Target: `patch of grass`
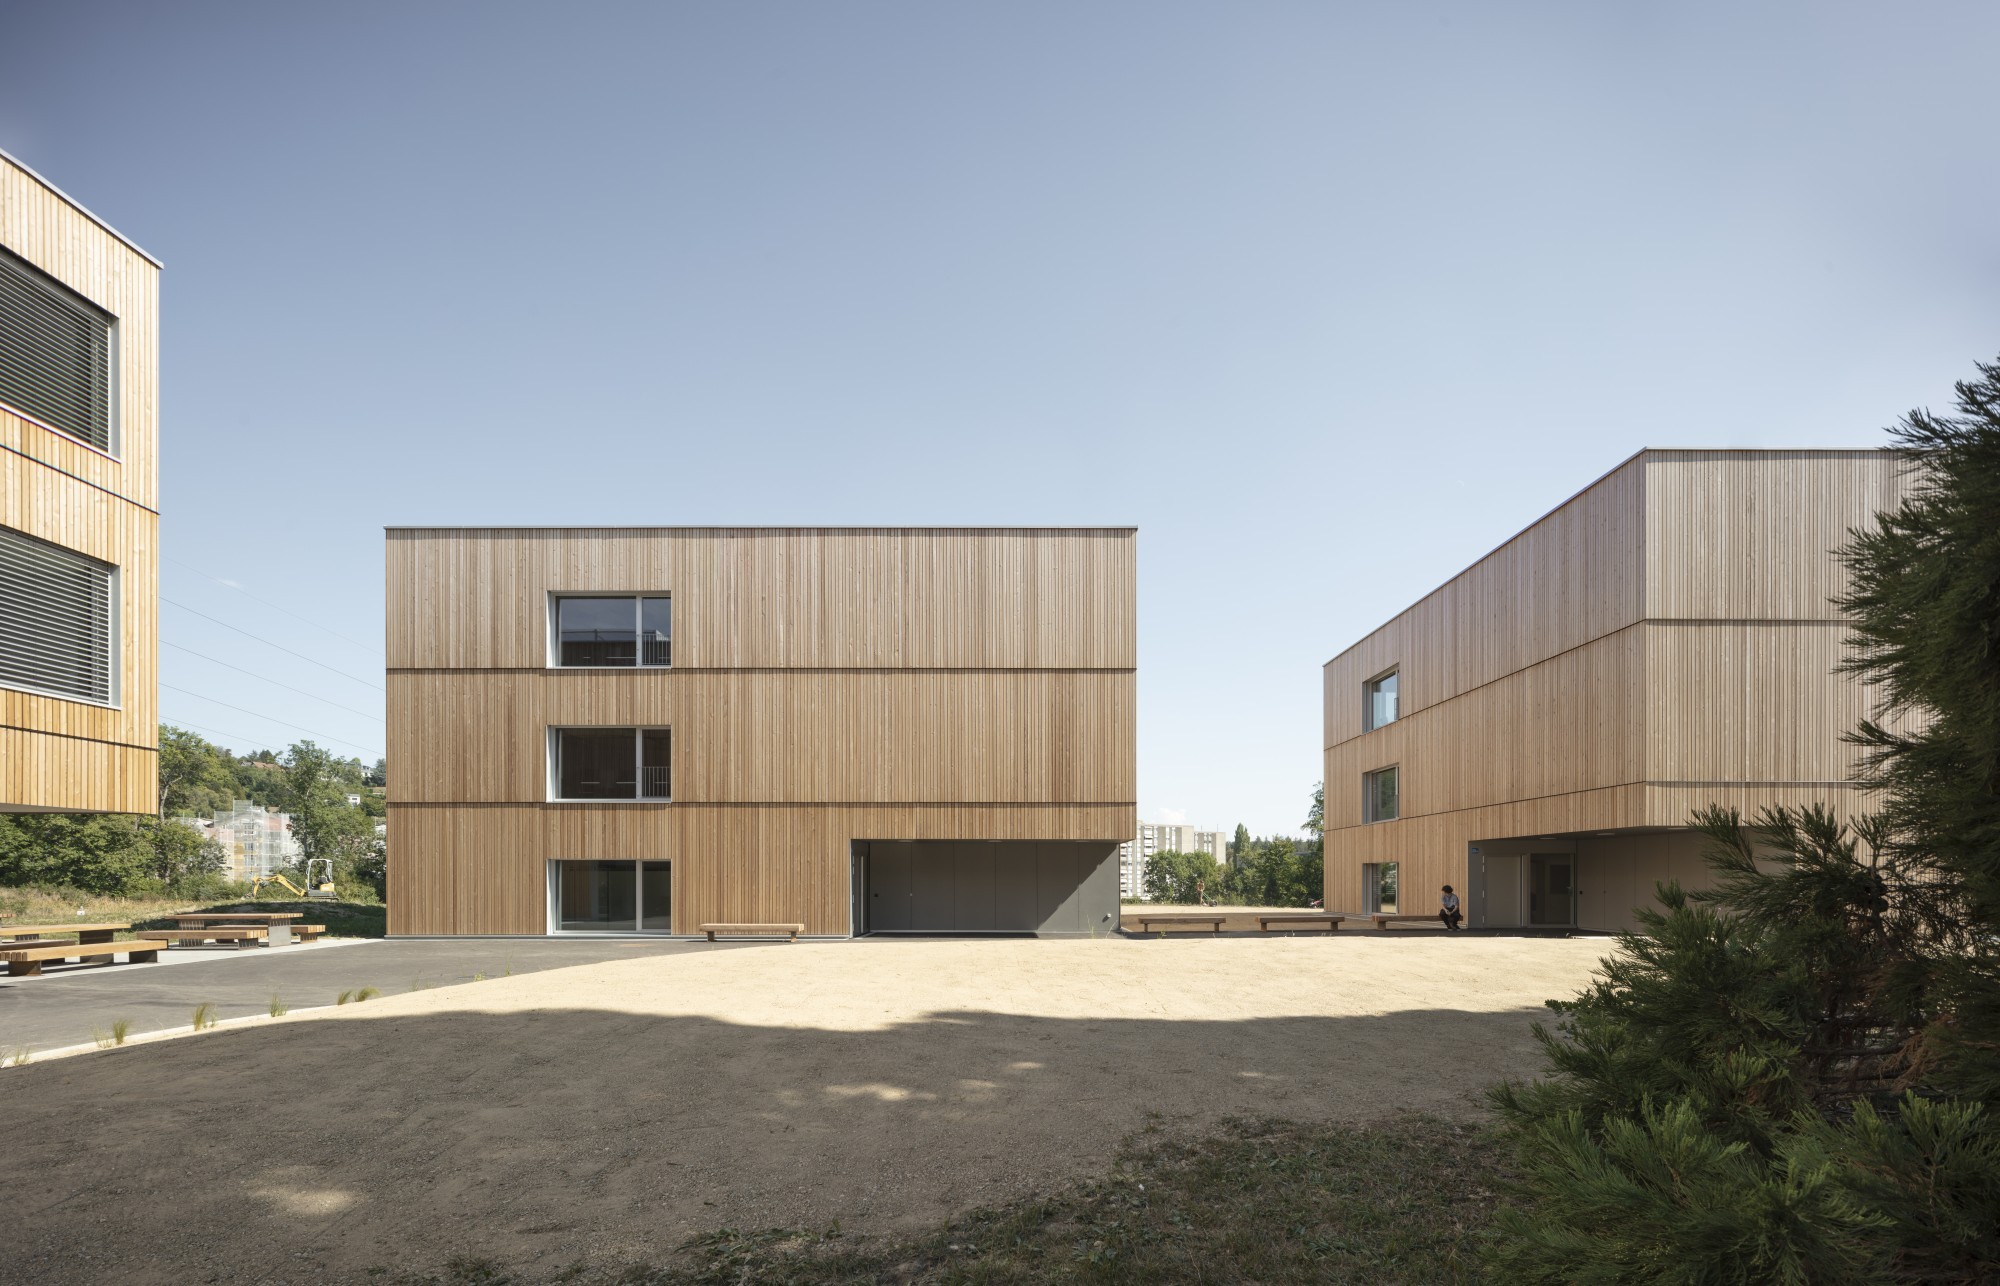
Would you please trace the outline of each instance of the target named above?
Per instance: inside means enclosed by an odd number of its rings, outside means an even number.
[[[1188,1138],[1148,1131],[1125,1144],[1106,1178],[962,1217],[931,1233],[912,1237],[858,1238],[830,1229],[721,1230],[683,1243],[678,1260],[632,1280],[691,1286],[760,1282],[815,1284],[894,1282],[962,1286],[1003,1283],[1304,1282],[1456,1283],[1478,1281],[1477,1256],[1503,1181],[1500,1148],[1484,1130],[1413,1114],[1387,1126],[1368,1128],[1271,1120],[1230,1120],[1208,1136]]]
[[[113,1042],[109,1033],[102,1029],[93,1029],[93,1039],[97,1048],[104,1049],[112,1047]]]
[[[336,1005],[343,1005],[353,1002],[361,1002],[380,996],[381,992],[373,986],[365,986],[360,988],[342,991],[337,997]]]
[[[192,1020],[192,1026],[194,1030],[199,1031],[212,1028],[218,1023],[214,1004],[204,1002],[193,1009]]]
[[[274,1018],[284,1016],[288,1011],[288,1007],[275,992],[270,998],[268,1008],[269,1016]]]
[[[113,1021],[110,1029],[114,1044],[122,1046],[126,1041],[129,1035],[132,1021],[128,1018],[121,1018]]]
[[[33,1051],[31,1047],[25,1046],[18,1046],[10,1050],[6,1057],[7,1066],[18,1067],[28,1065],[32,1060]]]

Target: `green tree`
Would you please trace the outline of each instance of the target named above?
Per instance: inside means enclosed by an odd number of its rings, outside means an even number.
[[[159,726],[159,817],[163,820],[180,815],[209,814],[229,804],[235,784],[232,759],[228,753],[193,732],[164,724]]]
[[[1511,1281],[1965,1282],[2000,1279],[2000,807],[2000,365],[1981,365],[1981,380],[1959,385],[1957,417],[1912,413],[1893,433],[1915,476],[1911,498],[1845,545],[1850,588],[1841,603],[1855,627],[1850,672],[1879,686],[1887,708],[1857,731],[1882,808],[1849,828],[1823,808],[1766,810],[1749,826],[1731,810],[1700,811],[1714,887],[1690,894],[1670,882],[1582,997],[1552,1004],[1557,1026],[1538,1031],[1552,1074],[1494,1096],[1517,1143],[1523,1204],[1502,1214],[1495,1269]]]
[[[306,862],[323,858],[333,861],[336,878],[358,879],[358,868],[374,846],[373,822],[363,810],[346,802],[351,787],[359,786],[360,768],[358,760],[342,760],[309,740],[296,743],[284,755],[282,807],[291,817],[290,829]]]
[[[1222,887],[1223,868],[1208,853],[1165,850],[1148,857],[1142,879],[1147,898],[1156,902],[1193,905],[1205,897],[1213,903]]]
[[[146,874],[172,892],[190,894],[205,891],[220,884],[225,858],[221,847],[199,831],[176,821],[145,820],[138,824],[137,835],[147,857]]]
[[[1228,846],[1228,861],[1233,866],[1240,866],[1247,858],[1252,839],[1245,824],[1239,823],[1235,829],[1233,837]]]
[[[60,885],[102,895],[121,895],[139,885],[148,875],[149,855],[129,818],[104,815],[26,814],[0,818],[0,885]]]

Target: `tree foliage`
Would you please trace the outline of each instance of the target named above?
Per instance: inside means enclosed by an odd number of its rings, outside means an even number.
[[[1967,1282],[2000,1278],[2000,758],[2000,364],[1959,388],[1957,417],[1912,413],[1894,433],[1915,480],[1909,499],[1843,548],[1851,589],[1840,602],[1854,624],[1855,650],[1845,668],[1885,697],[1883,709],[1855,732],[1881,807],[1849,828],[1824,808],[1766,810],[1749,826],[1731,810],[1700,811],[1713,886],[1691,893],[1668,883],[1588,992],[1552,1007],[1556,1026],[1538,1030],[1551,1074],[1494,1095],[1519,1151],[1521,1203],[1502,1214],[1494,1265],[1505,1280],[1543,1282]]]

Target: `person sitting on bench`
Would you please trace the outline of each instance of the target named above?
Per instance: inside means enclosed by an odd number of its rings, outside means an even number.
[[[1449,932],[1457,932],[1463,917],[1460,908],[1460,900],[1450,885],[1442,885],[1439,917]]]

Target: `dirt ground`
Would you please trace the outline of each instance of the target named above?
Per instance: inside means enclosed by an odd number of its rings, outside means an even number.
[[[658,1262],[690,1235],[723,1227],[912,1228],[1099,1169],[1121,1138],[1157,1115],[1190,1126],[1233,1113],[1366,1120],[1407,1108],[1473,1114],[1484,1085],[1537,1067],[1529,1029],[1545,998],[1574,994],[1611,945],[1605,941],[1360,934],[1276,939],[880,941],[785,945],[620,960],[438,989],[0,1071],[0,1199],[9,1213],[8,1272],[49,1282],[369,1280],[370,1269],[423,1271],[463,1254],[542,1274],[578,1263]]]

